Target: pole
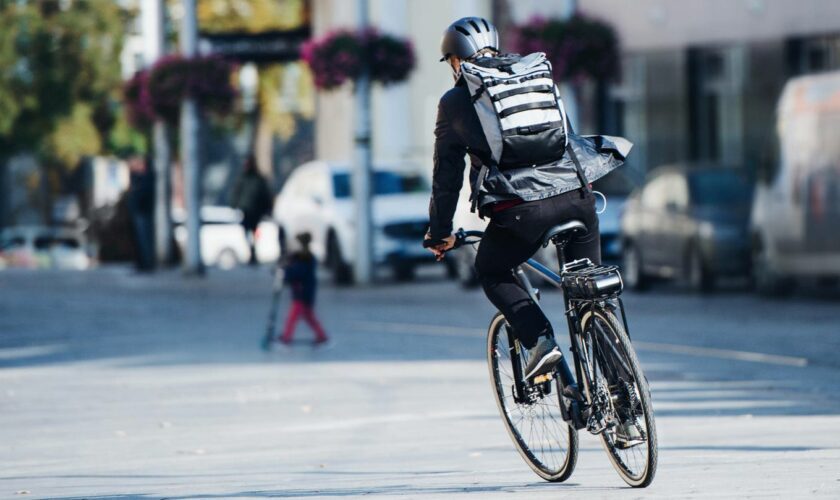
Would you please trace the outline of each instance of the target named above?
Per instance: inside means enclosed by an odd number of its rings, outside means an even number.
[[[578,133],[581,133],[578,121],[579,116],[577,98],[575,88],[571,83],[565,82],[561,82],[560,87],[561,95],[563,98],[564,106],[568,117]],[[562,17],[568,19],[574,16],[577,12],[577,0],[566,0],[564,6]]]
[[[369,67],[365,66],[355,85],[356,115],[355,146],[355,166],[353,180],[353,191],[355,200],[356,216],[356,233],[355,278],[358,285],[367,285],[371,283],[373,278],[372,259],[373,250],[372,246],[372,228],[371,205],[372,201],[371,178],[371,145],[370,102],[371,84]],[[357,0],[359,30],[368,27],[368,0]]]
[[[4,153],[0,153],[0,229],[2,229],[9,223],[8,218],[9,208],[11,195],[11,191],[9,178],[10,176],[8,162],[8,156]]]
[[[163,120],[157,119],[153,126],[153,151],[155,178],[155,204],[154,217],[155,239],[155,255],[158,266],[164,266],[170,264],[173,256],[172,244],[173,240],[171,216],[171,157],[168,139],[167,126]],[[165,50],[164,23],[164,9],[163,0],[143,0],[141,7],[141,15],[144,44],[144,64],[147,68],[152,66],[163,54]]]
[[[184,258],[184,270],[187,274],[200,275],[204,272],[201,259],[200,240],[201,221],[200,216],[200,186],[201,188],[198,129],[199,125],[198,108],[197,104],[193,98],[189,97],[182,102],[180,126],[181,158],[184,175],[184,195],[186,207],[186,217],[187,241]],[[183,0],[183,14],[180,39],[180,48],[183,55],[187,58],[194,58],[197,53],[197,31],[196,4],[195,0]]]

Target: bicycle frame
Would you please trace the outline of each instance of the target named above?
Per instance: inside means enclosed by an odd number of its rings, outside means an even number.
[[[564,308],[571,344],[570,348],[576,372],[573,374],[565,358],[562,358],[559,367],[559,373],[563,389],[563,395],[571,401],[569,409],[561,404],[561,411],[565,420],[569,421],[578,429],[586,426],[593,399],[592,388],[597,386],[590,376],[591,371],[587,356],[582,355],[586,340],[580,327],[579,312],[589,304],[591,308],[592,300],[571,300],[562,284],[562,278],[546,266],[532,258],[515,269],[515,276],[537,306],[540,307],[538,295],[523,268],[527,268],[536,273],[553,285],[561,289],[563,293]],[[521,348],[518,341],[508,331],[508,340],[511,350],[511,359],[515,361],[513,369],[517,383],[516,391],[519,398],[523,398],[527,385],[522,377],[519,354]],[[558,261],[562,270],[564,263],[563,249],[558,247]],[[626,323],[623,304],[619,298],[623,319]],[[584,390],[580,390],[579,382],[583,382]]]
[[[563,278],[536,260],[531,258],[513,270],[517,280],[537,306],[541,308],[538,292],[532,285],[523,268],[528,268],[542,277],[551,284],[561,289],[563,293],[564,308],[571,344],[570,348],[576,372],[573,374],[564,356],[560,361],[559,368],[562,395],[570,401],[569,409],[560,404],[564,419],[578,429],[586,427],[593,408],[594,397],[592,388],[596,386],[590,375],[592,371],[586,354],[588,341],[581,329],[579,314],[588,308],[593,311],[596,303],[604,299],[598,297],[585,299],[576,298],[572,299],[563,284]],[[520,355],[522,347],[509,328],[507,330],[508,344],[515,382],[514,397],[520,403],[527,402],[534,389],[549,381],[550,377],[530,384],[524,379]],[[456,234],[455,248],[462,245],[476,243],[466,238],[484,236],[482,231],[465,231],[461,229]],[[559,268],[564,271],[565,265],[564,242],[554,240]],[[609,297],[617,300],[626,332],[629,338],[629,333],[622,299],[616,294]],[[440,243],[432,240],[426,240],[423,245],[429,247]],[[600,348],[593,336],[593,349]],[[545,385],[543,391],[550,391],[550,385]],[[584,390],[579,389],[582,381]]]

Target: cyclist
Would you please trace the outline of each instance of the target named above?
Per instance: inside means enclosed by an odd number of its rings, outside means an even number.
[[[441,45],[442,61],[446,61],[452,69],[455,85],[440,98],[435,133],[433,186],[430,204],[430,226],[426,238],[438,260],[455,244],[452,221],[462,185],[466,154],[471,160],[470,178],[480,215],[490,219],[476,257],[475,266],[480,282],[488,298],[502,313],[519,341],[529,352],[525,375],[527,380],[554,370],[562,355],[554,339],[551,323],[515,278],[513,269],[531,257],[540,247],[542,235],[551,227],[571,219],[579,219],[587,225],[588,233],[574,237],[565,250],[568,261],[585,258],[600,265],[600,237],[594,197],[586,179],[595,180],[621,164],[631,145],[621,138],[577,136],[567,129],[567,137],[584,169],[577,168],[567,154],[551,164],[500,170],[494,167],[481,176],[482,167],[491,163],[491,151],[460,68],[463,62],[482,63],[482,59],[499,57],[498,32],[485,18],[469,17],[453,22],[444,33]],[[588,177],[583,177],[580,170],[586,171]]]

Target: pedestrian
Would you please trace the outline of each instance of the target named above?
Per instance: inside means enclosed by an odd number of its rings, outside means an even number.
[[[289,345],[292,341],[296,325],[301,316],[311,328],[315,335],[315,345],[323,345],[329,340],[314,312],[314,306],[317,288],[316,271],[316,260],[310,249],[311,237],[309,233],[297,234],[296,239],[300,246],[300,250],[290,255],[284,265],[284,283],[291,288],[292,301],[280,342],[285,345]]]
[[[250,250],[249,265],[257,265],[255,234],[257,227],[264,216],[270,214],[272,207],[272,197],[267,182],[257,169],[256,160],[253,154],[250,154],[244,163],[242,172],[237,180],[232,193],[231,205],[241,211],[243,215],[241,223],[245,231]]]
[[[134,244],[135,264],[137,272],[152,272],[155,264],[154,249],[154,209],[155,195],[154,188],[155,184],[154,175],[149,158],[136,154],[128,159],[129,174],[130,182],[127,197],[127,206],[130,216]]]

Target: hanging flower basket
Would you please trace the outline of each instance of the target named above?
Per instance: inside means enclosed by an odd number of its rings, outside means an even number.
[[[618,78],[620,69],[619,58],[619,44],[617,36],[612,26],[602,21],[578,14],[566,20],[535,17],[525,23],[514,28],[511,37],[511,47],[513,51],[522,54],[537,52],[545,52],[552,64],[555,79],[559,81],[577,81],[585,79],[605,80]]]
[[[179,119],[181,102],[188,97],[192,97],[200,106],[202,110],[212,115],[223,115],[231,111],[236,95],[236,91],[231,82],[231,76],[234,69],[233,64],[219,57],[212,56],[189,59],[179,55],[174,55],[161,58],[150,70],[140,72],[124,85],[124,96],[132,122],[136,126],[148,126],[157,116],[170,123],[176,123]]]
[[[138,72],[130,79],[123,84],[123,93],[128,119],[132,126],[141,130],[147,130],[155,120],[155,113],[148,87],[149,72],[145,70]]]
[[[338,30],[330,32],[320,38],[307,41],[301,49],[301,56],[309,65],[314,75],[315,84],[319,89],[328,90],[341,86],[347,81],[356,81],[366,68],[370,71],[371,80],[386,85],[400,82],[406,79],[414,67],[415,59],[413,47],[410,41],[380,33],[374,29],[367,29],[362,31]]]

